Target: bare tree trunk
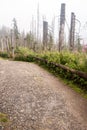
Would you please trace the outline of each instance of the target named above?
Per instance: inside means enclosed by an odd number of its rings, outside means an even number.
[[[47,49],[48,37],[48,22],[44,21],[43,22],[43,47],[45,51]]]
[[[59,52],[63,49],[64,45],[64,34],[65,20],[65,4],[63,4],[65,3],[61,4],[61,8],[60,21],[60,25],[59,38]]]
[[[71,13],[71,21],[70,34],[70,50],[73,51],[74,49],[75,36],[75,14],[73,13]]]
[[[9,48],[8,41],[8,37],[6,35],[5,39],[6,43],[6,49],[9,54]]]
[[[1,43],[1,50],[3,53],[4,50],[3,45],[3,41],[2,37],[0,41]]]

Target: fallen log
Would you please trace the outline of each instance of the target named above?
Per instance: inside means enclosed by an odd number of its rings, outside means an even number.
[[[72,69],[71,69],[68,67],[64,65],[52,62],[50,62],[45,59],[37,57],[34,57],[35,59],[41,61],[45,63],[49,63],[55,66],[56,67],[62,68],[62,69],[72,73],[73,74],[75,74],[87,80],[87,73],[80,71]]]

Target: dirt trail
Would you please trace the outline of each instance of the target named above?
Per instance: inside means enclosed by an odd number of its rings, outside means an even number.
[[[10,125],[8,129],[9,130],[87,130],[87,100],[83,98],[78,94],[68,87],[62,83],[55,77],[46,71],[35,64],[31,63],[8,61],[0,60],[0,111],[8,114],[11,121]]]

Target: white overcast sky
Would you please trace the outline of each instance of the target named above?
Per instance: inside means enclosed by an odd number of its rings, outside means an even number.
[[[58,16],[60,13],[60,9],[61,3],[66,3],[66,16],[69,26],[70,24],[70,16],[71,12],[75,12],[77,19],[79,19],[81,21],[82,25],[83,26],[87,20],[87,1],[85,0],[0,0],[0,27],[4,25],[10,27],[11,27],[12,23],[12,19],[15,17],[17,21],[19,29],[22,31],[23,30],[28,31],[30,26],[30,22],[32,18],[32,15],[35,16],[37,15],[37,3],[39,2],[40,9],[40,13],[41,17],[42,15],[46,15],[47,20],[50,22],[53,16],[53,15]]]

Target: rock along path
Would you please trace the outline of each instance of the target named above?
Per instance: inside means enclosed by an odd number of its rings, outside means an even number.
[[[0,60],[0,111],[8,114],[11,121],[11,122],[7,129],[5,130],[87,130],[87,100],[81,97],[81,96],[65,85],[59,80],[48,72],[35,64],[31,63],[18,62],[14,61],[8,61]]]

